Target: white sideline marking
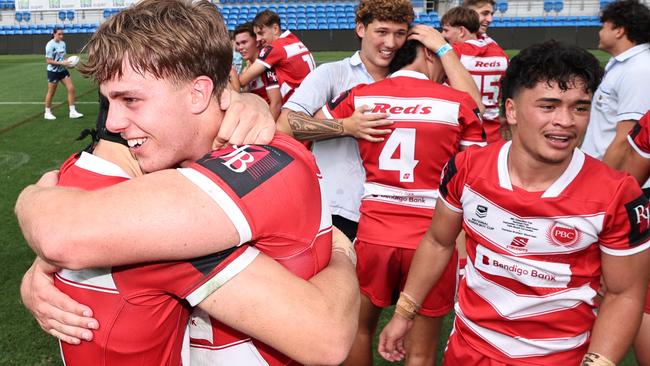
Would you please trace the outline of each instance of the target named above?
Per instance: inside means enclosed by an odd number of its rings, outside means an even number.
[[[0,101],[0,105],[43,105],[44,103],[43,101],[37,102],[6,102]],[[76,100],[75,105],[80,104],[98,104],[98,102],[97,101],[91,102],[87,102],[77,101]],[[65,102],[61,102],[64,103],[65,105]]]

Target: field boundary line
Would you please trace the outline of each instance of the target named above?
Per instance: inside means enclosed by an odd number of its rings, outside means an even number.
[[[8,126],[0,129],[0,136],[16,128],[31,122],[35,121],[37,117],[42,116],[43,112],[42,111],[35,114],[28,116],[23,120]],[[85,96],[91,93],[96,93],[96,89],[92,88],[87,91],[76,96],[77,98]],[[67,103],[67,101],[64,101],[57,104],[53,104],[52,109],[60,107]]]

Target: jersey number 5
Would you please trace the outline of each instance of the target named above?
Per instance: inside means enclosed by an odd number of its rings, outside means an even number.
[[[419,161],[415,159],[415,151],[416,129],[412,128],[396,128],[391,134],[384,146],[379,156],[379,170],[399,171],[400,182],[414,182],[414,170]],[[398,157],[394,157],[398,150]]]
[[[481,92],[482,96],[482,103],[487,107],[495,106],[498,104],[498,100],[500,91],[500,85],[501,75],[472,75],[475,83]]]

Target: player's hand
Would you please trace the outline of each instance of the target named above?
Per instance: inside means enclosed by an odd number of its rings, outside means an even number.
[[[345,134],[372,142],[379,142],[384,141],[383,135],[387,135],[391,133],[391,129],[381,129],[377,128],[390,125],[394,122],[386,119],[390,115],[385,113],[368,114],[364,113],[371,110],[370,106],[364,105],[359,107],[358,107],[350,117],[343,119],[343,126]]]
[[[59,269],[50,265],[39,258],[37,258],[32,266],[24,276],[21,286],[21,296],[24,304],[33,315],[43,330],[64,342],[71,344],[79,344],[82,340],[91,341],[93,334],[91,330],[98,329],[98,322],[92,316],[92,310],[88,307],[77,302],[56,288],[53,281],[53,273]]]
[[[62,61],[61,64],[63,66],[66,68],[70,68],[71,67],[71,63],[70,62],[66,60],[67,61]]]
[[[378,349],[379,354],[385,359],[392,362],[401,361],[405,356],[404,338],[412,326],[413,321],[397,314],[394,314],[391,320],[384,328],[380,335]]]
[[[275,133],[275,122],[265,101],[258,96],[251,93],[243,93],[229,92],[224,94],[221,99],[220,104],[222,110],[225,110],[225,114],[212,147],[216,149],[229,145],[256,144],[268,144],[272,140]]]
[[[54,170],[45,173],[41,177],[36,183],[36,186],[41,187],[53,187],[57,185],[59,180],[59,170]]]
[[[412,27],[409,33],[408,40],[416,40],[421,42],[425,47],[431,51],[435,52],[441,47],[448,43],[447,42],[439,31],[432,27],[424,25],[416,25]]]

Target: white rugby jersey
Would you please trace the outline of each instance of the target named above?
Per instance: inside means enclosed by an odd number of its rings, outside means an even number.
[[[631,255],[650,248],[649,235],[648,202],[633,178],[616,171],[576,149],[566,171],[544,192],[529,192],[512,185],[507,167],[507,159],[511,143],[495,143],[481,149],[471,149],[457,155],[445,168],[440,190],[441,198],[450,209],[463,214],[463,227],[466,233],[468,258],[465,277],[460,285],[456,314],[455,329],[475,350],[491,358],[505,362],[535,365],[577,365],[587,349],[596,315],[593,299],[599,285],[601,251],[614,256]]]

